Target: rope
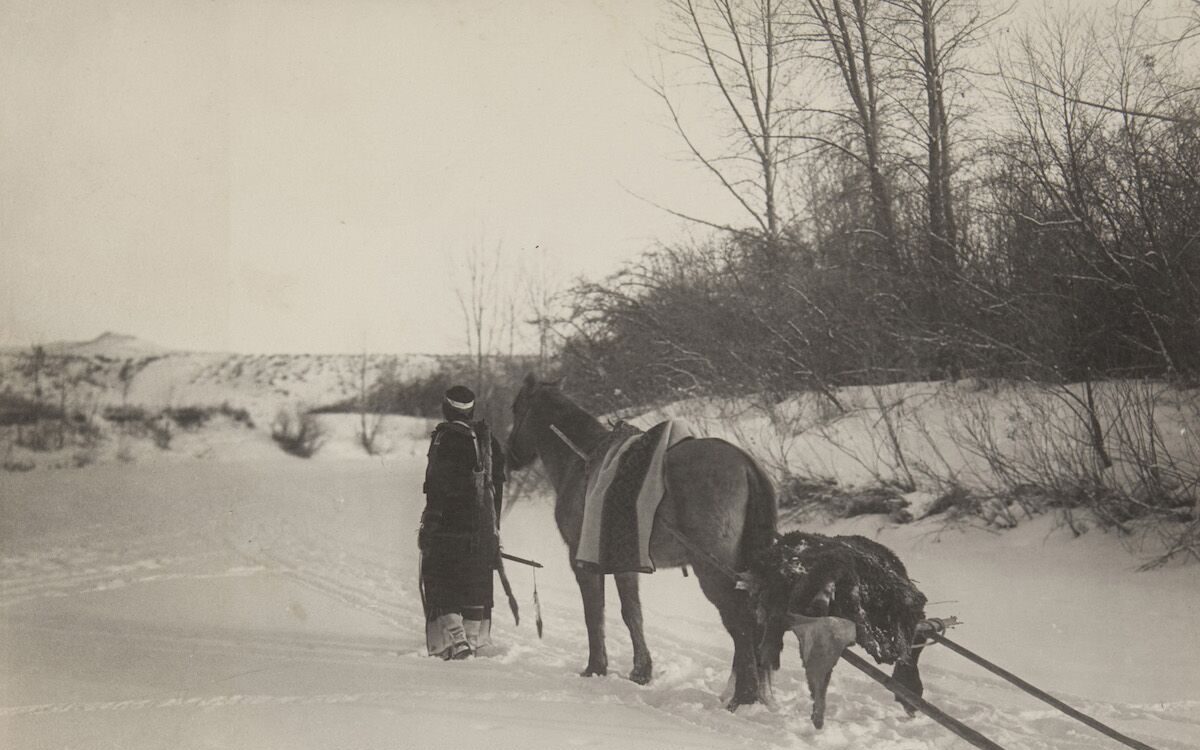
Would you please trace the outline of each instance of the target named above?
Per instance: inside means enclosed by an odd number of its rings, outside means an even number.
[[[976,747],[985,750],[1004,750],[1004,748],[931,704],[873,666],[848,649],[842,652],[841,658],[869,676],[909,704],[915,707],[955,734]]]
[[[1102,723],[1094,718],[1077,710],[1018,677],[952,641],[943,634],[934,632],[931,636],[939,642],[962,656],[1015,685],[1024,691],[1107,736],[1137,750],[1157,750],[1151,746],[1131,738]]]
[[[660,518],[657,523],[691,553],[718,571],[726,576],[736,584],[740,580],[738,574],[718,560],[710,553],[696,545],[668,522]]]

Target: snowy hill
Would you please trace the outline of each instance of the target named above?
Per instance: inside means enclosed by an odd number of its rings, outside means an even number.
[[[47,345],[45,348],[48,354],[84,357],[104,356],[115,359],[142,358],[167,354],[171,350],[132,335],[109,332],[105,332],[93,340],[82,342],[59,342]]]
[[[0,391],[31,398],[39,383],[45,398],[53,402],[66,401],[68,408],[83,412],[96,406],[133,405],[155,410],[171,407],[215,407],[223,404],[248,410],[260,421],[268,421],[282,405],[319,406],[343,400],[356,393],[365,366],[367,382],[372,384],[385,368],[394,368],[394,375],[402,380],[429,373],[445,358],[431,355],[332,355],[282,354],[268,355],[172,351],[132,336],[108,332],[87,342],[58,342],[41,347],[46,356],[35,378],[32,348],[0,350]]]
[[[170,349],[129,334],[107,331],[88,341],[56,341],[41,345],[41,349],[47,354],[55,356],[103,356],[121,359],[160,355],[168,353]],[[33,346],[0,346],[0,354],[21,355],[31,353]]]

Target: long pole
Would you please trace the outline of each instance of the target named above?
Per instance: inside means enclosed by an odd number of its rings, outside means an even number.
[[[519,626],[519,611],[517,602],[503,565],[502,557],[497,559],[496,564],[496,570],[499,575],[504,592],[508,600],[514,618],[515,624]]]
[[[499,555],[504,559],[536,568],[540,568],[544,567],[541,563],[502,552]]]
[[[926,701],[898,682],[864,660],[848,649],[842,652],[841,658],[860,670],[911,705],[915,707],[952,732],[976,747],[985,750],[1004,750],[1004,748]]]
[[[943,635],[935,632],[931,636],[942,644],[980,666],[1010,682],[1024,691],[1107,736],[1137,750],[1157,750],[1151,746],[1129,737],[1066,704],[1049,694],[954,642]]]

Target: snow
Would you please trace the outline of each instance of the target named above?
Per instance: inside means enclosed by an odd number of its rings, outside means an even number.
[[[834,672],[826,727],[818,732],[808,721],[809,703],[796,648],[790,645],[775,683],[778,706],[723,711],[719,698],[727,679],[732,645],[694,579],[668,569],[642,579],[642,595],[656,678],[645,687],[625,679],[633,658],[612,584],[606,616],[611,674],[605,678],[579,678],[587,654],[582,609],[547,496],[519,502],[503,520],[505,550],[547,564],[537,575],[546,638],[533,631],[532,570],[513,563],[507,567],[521,605],[521,626],[514,626],[498,587],[494,646],[471,661],[447,663],[424,657],[415,542],[427,422],[393,419],[388,426],[389,454],[371,458],[354,448],[354,418],[327,416],[331,442],[307,462],[278,452],[264,432],[228,425],[178,438],[171,451],[149,452],[130,463],[101,461],[83,468],[0,474],[0,748],[363,748],[877,748],[891,750],[969,747],[927,717],[908,719],[886,691],[844,663]],[[1046,516],[1007,530],[947,526],[936,518],[898,527],[868,516],[809,530],[870,535],[895,549],[930,600],[930,615],[956,615],[965,623],[950,634],[956,641],[1131,736],[1162,750],[1200,748],[1200,654],[1194,626],[1200,607],[1195,567],[1137,572],[1138,561],[1114,535],[1092,532],[1077,538]],[[923,657],[926,698],[1007,748],[1070,750],[1120,746],[937,646]]]
[[[250,408],[257,429],[218,414],[199,430],[175,430],[168,449],[110,430],[80,463],[68,455],[23,453],[38,470],[0,473],[0,748],[245,749],[555,748],[687,748],[954,749],[968,746],[928,718],[908,719],[886,691],[844,663],[834,672],[825,727],[815,731],[796,646],[789,647],[774,684],[779,706],[721,709],[733,647],[694,578],[669,569],[642,578],[642,598],[655,679],[645,687],[630,682],[631,650],[613,585],[608,586],[606,622],[610,677],[578,678],[588,654],[581,604],[547,495],[522,500],[503,518],[505,550],[547,564],[536,576],[546,629],[541,641],[533,627],[533,570],[511,562],[507,567],[521,605],[521,626],[514,626],[498,586],[494,645],[469,662],[443,662],[425,657],[415,538],[429,421],[388,417],[379,435],[384,455],[367,457],[356,441],[356,415],[319,415],[329,439],[311,461],[283,455],[266,429],[280,407],[335,401],[351,393],[361,358],[173,353],[127,336],[110,335],[60,351],[88,364],[89,378],[72,393],[83,402]],[[1163,750],[1200,749],[1200,644],[1194,635],[1200,600],[1195,565],[1142,572],[1127,539],[1098,532],[1075,536],[1049,516],[1022,518],[1013,530],[947,522],[936,516],[902,526],[871,516],[805,527],[825,534],[866,534],[894,548],[930,599],[930,616],[959,616],[954,640],[1125,733]],[[992,420],[1005,450],[1022,450],[1026,426],[1052,418],[1069,400],[1016,386],[986,390],[970,385],[911,384],[839,392],[848,413],[833,421],[821,400],[786,401],[765,412],[746,403],[680,403],[634,421],[644,425],[668,414],[747,446],[765,461],[850,483],[897,479],[901,468],[876,431],[886,409],[920,487],[906,496],[917,518],[941,490],[921,468],[952,467],[957,480],[986,488],[992,480],[962,439],[961,414]],[[927,699],[1007,748],[1078,750],[1119,746],[942,648],[932,646],[922,658]],[[1194,453],[1195,399],[1162,411],[1163,448],[1183,457]],[[18,392],[32,388],[14,369],[23,353],[1,353],[0,370]],[[430,370],[432,357],[401,360],[402,378]],[[1134,385],[1113,385],[1109,402],[1132,403]],[[125,359],[137,366],[126,390],[117,376]]]

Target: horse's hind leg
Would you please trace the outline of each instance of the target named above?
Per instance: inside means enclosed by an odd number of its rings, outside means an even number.
[[[629,679],[638,684],[648,684],[652,676],[652,660],[644,637],[642,612],[639,594],[639,582],[637,573],[623,573],[615,575],[620,600],[622,617],[629,630],[634,652],[633,657],[633,668]]]
[[[759,698],[759,675],[755,637],[756,629],[753,614],[746,600],[745,592],[736,589],[733,582],[724,573],[704,564],[693,561],[693,566],[705,595],[717,608],[723,624],[735,643],[732,670],[734,685],[733,697],[725,706],[733,712],[739,705],[755,703]]]
[[[607,674],[607,658],[605,640],[604,610],[605,606],[604,579],[602,575],[576,570],[575,575],[582,595],[589,645],[589,654],[588,663],[581,676],[602,676]]]

